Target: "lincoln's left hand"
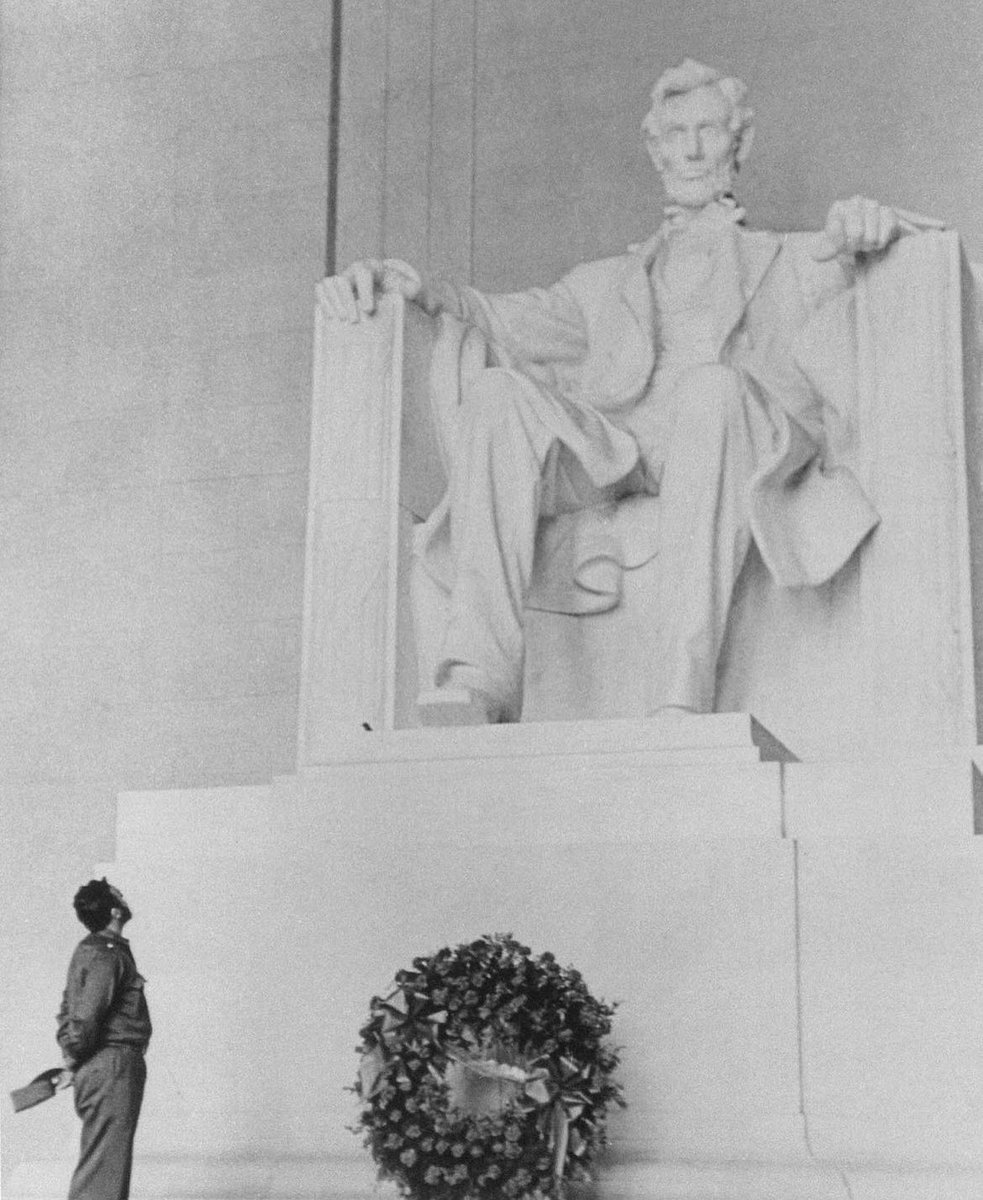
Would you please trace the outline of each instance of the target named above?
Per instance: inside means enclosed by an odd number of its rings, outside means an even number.
[[[830,208],[823,232],[817,235],[812,254],[817,261],[827,261],[836,257],[881,252],[901,235],[927,230],[940,230],[946,228],[943,222],[901,209],[890,207],[861,196],[856,196],[848,200],[835,201]]]

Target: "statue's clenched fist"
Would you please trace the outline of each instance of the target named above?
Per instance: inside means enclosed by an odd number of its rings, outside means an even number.
[[[813,257],[818,261],[826,261],[838,257],[881,252],[901,235],[927,229],[940,229],[944,227],[942,222],[888,206],[862,196],[856,196],[850,199],[835,201],[830,207],[822,233],[818,235]]]
[[[406,262],[396,259],[364,259],[353,264],[340,274],[326,278],[317,285],[318,300],[329,319],[354,323],[374,313],[378,296],[387,293],[399,293],[411,300],[418,298],[423,286],[421,276]]]

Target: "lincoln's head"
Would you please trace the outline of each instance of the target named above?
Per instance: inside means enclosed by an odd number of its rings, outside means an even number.
[[[742,82],[691,59],[686,60],[663,73],[652,90],[652,107],[642,123],[650,156],[660,174],[668,200],[688,208],[699,208],[732,189],[737,171],[749,152],[753,134],[753,113],[745,102],[747,88]]]

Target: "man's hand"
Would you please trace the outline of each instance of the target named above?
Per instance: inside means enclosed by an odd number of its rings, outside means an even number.
[[[329,319],[355,323],[375,312],[378,294],[400,293],[410,300],[417,298],[423,287],[420,275],[409,264],[397,259],[376,260],[368,259],[356,262],[339,275],[324,278],[317,286],[317,296],[323,310]]]
[[[74,1070],[66,1066],[55,1079],[54,1085],[57,1092],[71,1086],[74,1080]]]
[[[815,260],[822,262],[838,257],[881,252],[901,235],[927,229],[943,230],[944,223],[903,210],[882,205],[876,201],[856,195],[853,199],[836,201],[830,207],[823,232],[818,235],[812,254]]]

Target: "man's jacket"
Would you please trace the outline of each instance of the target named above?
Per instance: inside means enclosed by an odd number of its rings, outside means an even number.
[[[144,989],[144,979],[138,972],[128,941],[121,936],[92,932],[78,944],[71,959],[66,986],[58,1016],[57,1039],[69,1063],[79,1065],[103,1046],[113,1044],[129,1044],[144,1047],[149,1042],[152,1030]]]

